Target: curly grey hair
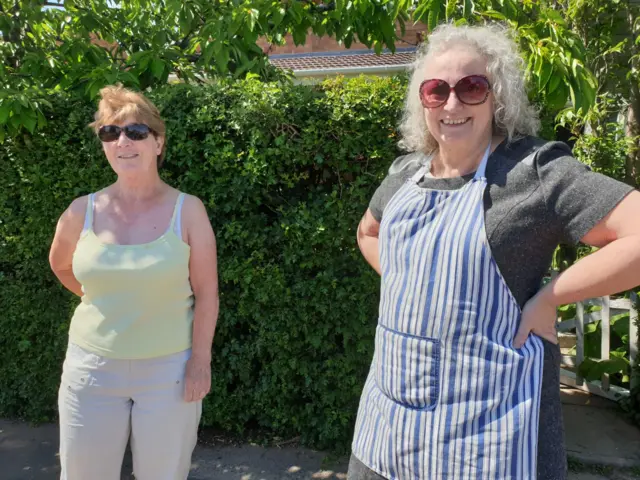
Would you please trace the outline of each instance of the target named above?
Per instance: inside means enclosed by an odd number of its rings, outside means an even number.
[[[402,121],[400,127],[401,139],[399,144],[402,149],[409,151],[421,151],[427,154],[435,152],[438,146],[435,139],[428,130],[419,96],[419,87],[424,78],[425,65],[431,56],[440,53],[454,46],[467,46],[475,50],[486,59],[488,76],[492,84],[492,90],[494,97],[494,133],[506,136],[508,143],[524,135],[537,135],[540,124],[537,112],[529,102],[525,84],[524,63],[516,44],[505,28],[497,25],[475,26],[457,26],[450,24],[444,24],[437,27],[428,37],[428,41],[421,45],[412,67],[413,72],[409,83]]]

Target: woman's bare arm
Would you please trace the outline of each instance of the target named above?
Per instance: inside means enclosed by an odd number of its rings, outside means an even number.
[[[68,208],[63,213],[59,219],[56,228],[49,255],[49,262],[53,272],[59,280],[68,290],[81,297],[83,294],[81,285],[75,277],[72,270],[72,262],[77,242],[82,231],[87,203],[88,200],[86,196],[74,200]]]
[[[219,306],[216,239],[204,205],[197,197],[189,196],[185,199],[184,210],[187,240],[191,250],[189,268],[190,279],[195,299],[195,306],[193,326],[192,355],[187,366],[185,386],[185,400],[190,401],[196,401],[201,399],[209,392],[211,384],[210,364],[211,360],[213,339],[218,317]]]
[[[370,209],[367,209],[358,226],[357,235],[357,239],[359,247],[364,257],[377,273],[381,274],[379,254],[379,243],[378,238],[380,223],[374,218]]]

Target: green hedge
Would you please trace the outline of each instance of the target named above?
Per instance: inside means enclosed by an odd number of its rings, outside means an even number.
[[[175,187],[200,197],[207,207],[218,238],[221,312],[214,344],[212,392],[205,401],[203,424],[238,433],[255,428],[279,436],[300,435],[306,443],[321,447],[345,447],[349,443],[359,396],[372,354],[378,299],[378,278],[359,255],[355,238],[356,227],[370,197],[397,153],[396,126],[404,92],[404,80],[397,79],[330,81],[318,87],[266,85],[255,81],[199,87],[172,85],[149,94],[167,120],[168,148],[163,176]],[[45,128],[35,136],[8,139],[0,151],[0,415],[39,421],[55,420],[57,391],[71,314],[78,300],[60,286],[48,266],[48,251],[58,217],[74,197],[100,189],[115,179],[88,124],[96,106],[62,96],[50,99],[54,106]]]

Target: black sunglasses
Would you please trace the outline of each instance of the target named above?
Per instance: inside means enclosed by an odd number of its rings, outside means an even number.
[[[461,79],[452,87],[446,81],[438,79],[430,79],[423,81],[419,88],[419,94],[422,105],[426,108],[437,108],[446,103],[452,91],[454,92],[461,103],[468,105],[478,105],[484,103],[487,99],[491,90],[491,84],[485,75],[470,75]]]
[[[121,132],[124,132],[127,138],[134,141],[138,141],[146,139],[150,133],[154,133],[152,129],[146,124],[134,123],[122,127],[115,125],[105,125],[99,128],[98,135],[99,139],[103,142],[112,142],[119,139]]]

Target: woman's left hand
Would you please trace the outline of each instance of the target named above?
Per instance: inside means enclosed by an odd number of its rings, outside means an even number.
[[[209,392],[211,387],[211,363],[210,359],[194,357],[193,356],[187,361],[185,375],[185,382],[184,397],[185,401],[189,402],[202,400]]]
[[[558,343],[556,331],[557,312],[554,304],[548,300],[546,289],[543,289],[526,303],[523,309],[522,313],[520,326],[514,340],[513,344],[515,348],[521,348],[526,341],[531,332],[554,344]]]

